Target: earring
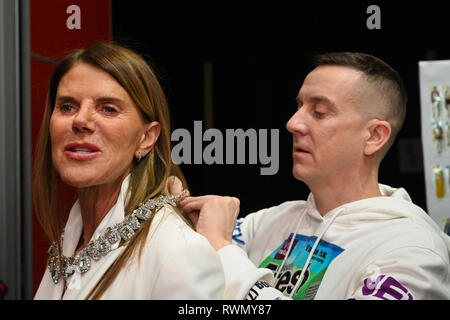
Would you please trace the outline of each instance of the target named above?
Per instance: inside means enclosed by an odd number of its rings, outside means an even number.
[[[146,156],[146,152],[142,151],[143,152],[139,152],[137,157],[137,161],[140,162],[142,158],[144,158]]]

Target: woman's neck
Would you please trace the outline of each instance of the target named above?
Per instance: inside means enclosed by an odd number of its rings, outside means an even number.
[[[115,182],[108,184],[77,189],[83,224],[83,236],[79,244],[77,249],[81,249],[87,246],[97,228],[103,219],[117,201],[121,188],[123,178],[119,178]]]

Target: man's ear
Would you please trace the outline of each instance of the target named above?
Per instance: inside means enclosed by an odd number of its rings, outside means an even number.
[[[160,130],[161,130],[159,122],[155,121],[149,123],[147,123],[145,132],[142,134],[141,138],[140,143],[137,150],[136,151],[136,157],[138,158],[140,153],[143,156],[147,155],[152,149],[158,138],[160,134]]]
[[[385,146],[389,139],[391,135],[391,125],[386,120],[373,119],[369,121],[367,128],[368,132],[368,136],[364,150],[364,154],[367,156],[372,156]]]

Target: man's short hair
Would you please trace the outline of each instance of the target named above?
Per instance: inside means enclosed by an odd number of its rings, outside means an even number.
[[[387,144],[386,152],[394,142],[396,136],[400,130],[404,122],[406,114],[407,94],[403,81],[398,72],[389,65],[380,59],[369,54],[348,52],[336,52],[330,53],[320,54],[314,57],[314,67],[328,65],[343,66],[355,69],[362,72],[367,83],[380,93],[381,97],[387,97],[383,100],[384,105],[383,110],[370,110],[370,114],[376,114],[391,124],[391,136]]]

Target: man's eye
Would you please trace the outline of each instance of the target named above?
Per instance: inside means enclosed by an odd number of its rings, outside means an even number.
[[[325,115],[326,114],[321,112],[315,111],[314,110],[314,114],[316,118],[323,118]]]

